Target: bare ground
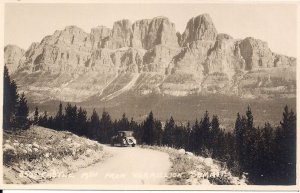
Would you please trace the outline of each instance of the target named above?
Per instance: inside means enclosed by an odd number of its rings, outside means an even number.
[[[163,152],[148,149],[144,149],[137,147],[116,147],[104,146],[104,151],[109,152],[112,156],[104,161],[79,170],[71,176],[67,178],[57,178],[52,181],[47,182],[50,184],[101,184],[109,185],[111,184],[126,185],[143,185],[141,184],[154,185],[164,184],[167,176],[171,165],[168,154]]]

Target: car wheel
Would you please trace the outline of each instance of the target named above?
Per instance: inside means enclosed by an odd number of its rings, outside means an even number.
[[[132,144],[132,147],[135,147],[135,144]]]

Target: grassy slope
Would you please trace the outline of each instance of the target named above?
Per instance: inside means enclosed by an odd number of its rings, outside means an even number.
[[[18,184],[39,183],[50,180],[53,178],[71,176],[73,172],[77,171],[77,169],[87,166],[105,159],[109,155],[103,151],[103,147],[97,142],[84,138],[80,137],[68,132],[59,132],[45,128],[35,126],[27,130],[9,134],[4,132],[3,143],[4,178],[4,183],[11,184],[9,183]]]

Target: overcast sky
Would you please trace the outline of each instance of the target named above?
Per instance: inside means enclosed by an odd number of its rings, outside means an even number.
[[[5,4],[5,44],[14,44],[19,46],[24,49],[28,48],[32,42],[40,42],[44,36],[53,34],[55,30],[62,29],[68,25],[75,25],[89,32],[91,28],[101,25],[112,27],[114,21],[124,19],[128,19],[132,21],[160,16],[166,16],[174,23],[178,32],[183,32],[189,19],[198,15],[205,13],[209,13],[219,33],[225,33],[229,34],[235,38],[243,38],[251,36],[268,42],[270,48],[275,52],[291,56],[296,56],[296,30],[297,12],[295,5],[278,5],[231,4]]]

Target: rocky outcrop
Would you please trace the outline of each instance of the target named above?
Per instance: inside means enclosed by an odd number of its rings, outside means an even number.
[[[157,17],[151,20],[140,20],[135,22],[132,27],[133,31],[132,47],[143,48],[147,50],[151,49],[155,46],[158,45],[162,45],[170,47],[178,47],[178,42],[174,23],[170,22],[168,18],[164,17]]]
[[[180,48],[172,47],[168,47],[164,45],[156,45],[151,49],[146,52],[143,59],[144,65],[143,71],[146,72],[158,72],[162,74],[170,74],[170,72],[172,68],[172,64],[169,63],[173,60],[172,59],[182,50]]]
[[[227,34],[218,34],[212,20],[207,13],[190,19],[183,34],[176,32],[175,24],[165,17],[156,17],[152,19],[139,20],[132,23],[126,19],[115,22],[112,29],[102,26],[95,27],[88,33],[75,26],[68,26],[64,29],[55,31],[54,34],[44,37],[41,42],[32,44],[26,52],[14,46],[6,46],[5,51],[5,60],[15,79],[23,91],[27,91],[30,97],[45,100],[56,99],[68,101],[82,101],[93,96],[99,96],[107,100],[131,90],[138,94],[159,93],[169,95],[183,96],[191,94],[203,94],[218,93],[228,95],[237,95],[241,97],[278,97],[295,96],[296,81],[295,74],[296,59],[275,53],[270,50],[267,43],[250,37],[243,39],[236,39]],[[289,76],[287,77],[282,73],[283,71]]]
[[[273,54],[274,62],[274,67],[278,67],[291,66],[296,66],[296,58],[286,56],[274,53],[271,54]]]
[[[104,26],[99,26],[95,28],[93,28],[91,29],[90,38],[92,49],[99,49],[104,47],[104,44],[107,39],[108,39],[111,34],[111,29],[108,28]]]
[[[206,41],[213,41],[215,40],[217,35],[217,31],[212,21],[211,17],[207,14],[203,14],[193,18],[188,21],[186,28],[181,38],[181,45],[183,46],[187,46],[190,42],[199,40]]]
[[[250,70],[259,68],[272,67],[274,66],[274,61],[272,53],[268,46],[266,42],[249,37],[241,41],[239,45],[240,51],[240,53],[244,60],[245,60],[246,66],[245,65],[246,70]]]
[[[239,42],[228,35],[224,34],[219,34],[215,43],[213,47],[208,51],[208,55],[206,61],[205,59],[204,68],[204,72],[207,74],[218,73],[222,73],[226,74],[230,78],[234,75],[236,71],[245,69],[245,64],[244,60],[240,54],[240,52],[238,48]]]
[[[17,69],[21,60],[23,57],[25,51],[17,46],[15,45],[6,45],[4,49],[4,63],[8,66],[10,73],[14,73]]]
[[[179,45],[178,44],[175,27],[174,23],[171,23],[167,18],[163,17],[156,17],[150,22],[148,30],[148,36],[146,45],[145,49],[149,49],[154,47],[156,45],[162,45],[172,47],[176,47]]]
[[[26,60],[22,63],[21,68],[30,72],[43,71],[54,73],[68,73],[78,68],[82,68],[90,56],[92,47],[91,42],[89,38],[90,35],[79,28],[75,26],[69,26],[61,31],[57,30],[54,34],[50,36],[46,36],[40,43],[33,43],[25,53]]]
[[[149,32],[148,34],[149,28],[149,24],[150,26],[151,20],[149,19],[142,19],[144,20],[139,20],[133,23],[132,28],[133,32],[132,37],[132,44],[131,42],[132,47],[139,48],[148,48],[153,46],[148,44],[148,38]]]
[[[131,22],[128,20],[122,20],[114,23],[113,28],[111,34],[104,42],[104,43],[103,47],[106,48],[112,49],[116,49],[124,47],[128,47],[131,45],[131,41],[132,31]]]
[[[124,73],[128,72],[133,73],[138,73],[142,72],[144,67],[143,64],[143,57],[145,52],[146,51],[133,48],[129,48],[128,50],[119,50],[115,52],[111,55],[112,61],[114,64],[118,69],[118,73]]]

